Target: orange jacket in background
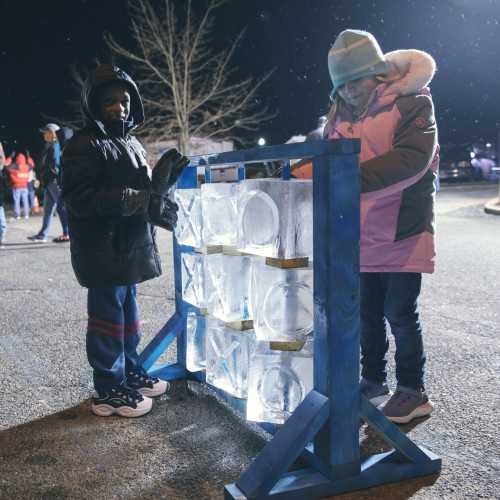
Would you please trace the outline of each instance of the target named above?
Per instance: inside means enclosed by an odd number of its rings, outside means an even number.
[[[32,168],[26,161],[26,157],[22,154],[17,154],[15,162],[8,169],[9,174],[13,189],[18,189],[27,188],[30,177],[30,172]]]

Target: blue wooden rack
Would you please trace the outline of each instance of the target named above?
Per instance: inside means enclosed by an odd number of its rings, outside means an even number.
[[[441,468],[441,458],[414,443],[359,393],[359,237],[360,233],[359,172],[358,164],[359,140],[339,140],[335,141],[321,141],[266,147],[194,157],[178,183],[178,188],[197,187],[197,166],[206,166],[206,179],[210,181],[210,167],[238,165],[239,179],[244,178],[244,166],[253,163],[311,157],[313,162],[314,296],[314,387],[279,431],[273,426],[262,426],[275,435],[235,483],[225,486],[225,499],[306,499],[321,498],[355,490],[439,472]],[[190,378],[205,382],[203,372],[191,373],[186,370],[186,342],[185,329],[187,312],[197,309],[182,300],[181,273],[181,253],[193,248],[180,246],[174,241],[175,298],[176,312],[141,354],[143,366],[152,374],[168,380]],[[371,426],[395,449],[360,459],[359,424],[361,418]],[[177,342],[177,362],[156,368],[154,364],[175,338]],[[218,391],[231,406],[243,413],[246,402]],[[289,468],[300,457],[309,465],[305,468],[289,472]],[[283,171],[283,178],[289,178],[289,165]]]

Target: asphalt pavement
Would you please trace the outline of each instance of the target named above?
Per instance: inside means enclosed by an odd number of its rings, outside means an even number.
[[[234,482],[262,447],[266,439],[223,406],[206,390],[190,390],[183,381],[175,384],[172,393],[157,400],[151,414],[140,419],[100,418],[90,415],[91,373],[85,358],[86,295],[72,274],[68,244],[34,244],[25,239],[40,228],[41,217],[9,222],[6,246],[0,253],[0,499],[158,499],[222,499],[223,484]],[[500,217],[484,213],[484,204],[498,195],[498,186],[490,185],[444,186],[437,196],[437,273],[424,278],[421,306],[427,354],[427,388],[436,408],[432,416],[404,428],[413,440],[443,457],[442,474],[340,496],[344,499],[451,499],[500,498],[500,452],[498,426],[500,355]],[[159,330],[174,310],[170,235],[162,230],[160,242],[165,275],[139,286],[139,301],[142,312],[143,346]],[[372,430],[364,426],[361,433],[362,450],[388,448]],[[55,218],[51,236],[58,236],[59,222]],[[174,360],[174,350],[163,357]],[[395,384],[392,362],[390,384]]]

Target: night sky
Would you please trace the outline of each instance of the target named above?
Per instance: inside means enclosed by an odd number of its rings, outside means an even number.
[[[437,60],[438,72],[431,85],[435,101],[441,141],[460,143],[480,139],[495,141],[500,122],[500,0],[230,0],[218,13],[214,44],[219,47],[232,40],[241,29],[247,29],[234,61],[241,76],[251,75],[258,76],[273,68],[275,72],[259,96],[279,113],[274,120],[263,125],[260,134],[270,143],[282,143],[292,135],[305,133],[314,128],[318,116],[327,111],[330,82],[327,66],[327,53],[337,34],[345,28],[365,29],[374,33],[384,52],[405,48],[415,48],[429,52]],[[131,44],[125,2],[121,0],[55,0],[40,2],[21,0],[0,0],[0,82],[0,139],[8,151],[12,148],[37,148],[37,128],[45,122],[42,114],[59,115],[64,111],[64,102],[71,94],[68,65],[76,62],[89,64],[94,57],[105,54],[103,32],[110,32],[122,43]],[[202,5],[204,0],[194,0],[194,4]],[[181,7],[185,0],[176,0]]]

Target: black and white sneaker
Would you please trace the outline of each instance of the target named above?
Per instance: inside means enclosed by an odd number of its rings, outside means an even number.
[[[98,416],[110,416],[116,414],[120,416],[130,418],[143,416],[149,412],[152,408],[152,399],[144,396],[135,390],[122,385],[111,388],[108,392],[99,393],[97,397],[92,398],[91,411]]]
[[[130,371],[127,375],[127,385],[140,393],[144,396],[149,397],[149,398],[159,396],[166,393],[170,385],[167,381],[154,377],[150,377],[143,369],[142,371],[134,372]]]

